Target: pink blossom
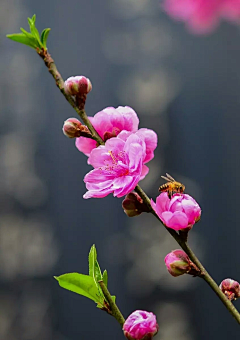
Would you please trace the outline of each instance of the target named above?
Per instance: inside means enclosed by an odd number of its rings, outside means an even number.
[[[151,202],[152,207],[162,221],[167,227],[175,230],[179,230],[187,228],[192,228],[195,222],[199,220],[201,215],[201,210],[198,204],[190,195],[184,194],[174,194],[170,200],[166,191],[157,196],[156,205],[152,199]]]
[[[188,256],[183,250],[177,249],[168,254],[167,255],[165,258],[165,262],[167,269],[172,276],[176,277],[188,272],[191,268],[190,264],[190,260]]]
[[[177,20],[185,22],[188,28],[193,32],[199,34],[212,32],[216,28],[219,23],[221,19],[225,19],[229,21],[238,23],[240,18],[240,0],[164,0],[163,6],[166,12],[171,16]]]
[[[93,197],[99,198],[104,197],[111,193],[115,196],[120,197],[128,194],[135,188],[139,181],[145,177],[149,170],[145,163],[149,161],[150,150],[153,152],[157,144],[157,136],[152,130],[144,129],[144,131],[134,133],[130,133],[128,137],[126,131],[122,131],[117,137],[114,137],[106,141],[105,145],[100,145],[99,147],[92,150],[87,162],[95,168],[85,176],[84,181],[88,190],[83,197],[86,199]],[[150,133],[155,143],[149,143],[148,140]]]
[[[138,129],[139,120],[135,111],[131,107],[125,106],[126,107],[119,106],[118,108],[108,107],[97,113],[93,117],[89,117],[90,120],[93,126],[104,141],[116,136],[123,130],[132,132],[136,132]],[[93,149],[97,147],[97,143],[93,140],[89,140],[88,138],[81,137],[76,139],[76,147],[82,152],[88,156]]]
[[[151,312],[144,311],[140,310],[137,310],[133,312],[133,313],[129,315],[125,322],[123,326],[124,335],[125,335],[127,339],[132,340],[143,340],[141,339],[151,340],[153,337],[158,331],[159,327],[157,323],[156,316]]]

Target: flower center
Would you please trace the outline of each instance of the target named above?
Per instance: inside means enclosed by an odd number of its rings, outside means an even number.
[[[102,167],[104,168],[99,168],[99,169],[108,173],[109,174],[113,175],[113,174],[119,177],[125,176],[129,174],[129,169],[126,163],[126,155],[124,151],[121,151],[118,153],[117,154],[111,151],[107,151],[110,155],[111,159],[111,163],[106,163],[106,166]]]

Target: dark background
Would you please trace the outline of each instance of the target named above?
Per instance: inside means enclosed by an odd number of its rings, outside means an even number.
[[[239,338],[238,325],[204,281],[186,276],[174,278],[167,273],[164,264],[165,255],[178,246],[152,216],[144,215],[130,220],[122,211],[120,199],[112,198],[83,200],[82,195],[86,192],[82,177],[91,169],[86,163],[86,157],[75,148],[73,141],[66,138],[61,131],[63,121],[76,115],[54,84],[43,63],[33,50],[4,38],[7,33],[19,32],[19,27],[27,28],[27,17],[37,13],[37,27],[41,30],[46,27],[52,28],[49,38],[48,47],[64,79],[70,76],[83,74],[91,79],[94,88],[88,97],[86,111],[90,116],[108,106],[128,105],[134,108],[140,117],[140,127],[152,128],[158,133],[159,141],[154,160],[150,164],[150,173],[141,185],[153,199],[158,195],[161,174],[168,172],[186,185],[186,191],[196,198],[202,208],[202,221],[191,230],[190,245],[219,284],[227,276],[240,281],[239,252],[239,210],[240,132],[240,33],[238,27],[224,24],[212,35],[200,37],[189,34],[182,25],[171,20],[162,12],[158,1],[150,0],[34,1],[2,0],[0,6],[0,83],[0,148],[1,152],[0,173],[0,340],[28,340],[123,339],[121,329],[115,320],[95,307],[93,302],[59,287],[52,276],[75,271],[87,274],[87,258],[90,247],[95,242],[102,269],[107,268],[109,273],[109,289],[117,298],[118,305],[125,317],[137,308],[156,312],[160,328],[155,340],[201,340]],[[235,305],[240,310],[240,302],[236,300]]]

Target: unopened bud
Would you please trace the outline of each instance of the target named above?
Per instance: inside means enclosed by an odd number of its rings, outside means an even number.
[[[191,269],[190,264],[190,260],[187,254],[183,251],[178,249],[179,250],[175,250],[168,254],[165,258],[165,262],[167,269],[171,275],[176,277],[182,275],[186,273]]]
[[[71,77],[70,77],[65,81],[64,86],[65,92],[72,96],[82,96],[88,94],[92,89],[92,85],[90,80],[84,76],[73,76]]]
[[[139,215],[143,212],[149,212],[149,210],[147,206],[145,204],[142,199],[137,193],[133,192],[132,192],[127,195],[126,196],[122,203],[122,208],[123,206],[124,211],[129,217],[133,217]]]
[[[176,277],[185,274],[189,274],[195,276],[200,276],[203,274],[202,273],[198,267],[192,262],[188,256],[183,250],[179,249],[177,249],[168,254],[165,258],[165,263],[168,271],[172,276]]]
[[[156,335],[159,327],[157,323],[156,316],[151,312],[144,311],[140,310],[136,310],[127,318],[123,326],[123,330],[125,337],[129,340],[152,340],[154,335]]]
[[[240,297],[240,285],[238,282],[228,278],[222,281],[219,287],[229,300],[235,300]]]
[[[63,132],[67,137],[72,138],[76,138],[81,136],[91,138],[92,136],[87,126],[81,124],[81,123],[78,119],[74,118],[68,118],[64,123],[63,128]]]

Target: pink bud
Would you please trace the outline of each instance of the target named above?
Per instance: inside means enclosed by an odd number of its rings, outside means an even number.
[[[92,85],[90,80],[84,76],[72,76],[65,81],[64,86],[65,92],[72,96],[80,96],[88,94],[92,89]]]
[[[123,206],[124,212],[128,215],[126,216],[133,217],[139,215],[143,212],[149,212],[149,210],[147,206],[145,204],[142,199],[137,193],[133,192],[132,192],[127,195],[126,196],[122,203],[122,208]]]
[[[82,124],[81,123],[78,119],[74,118],[68,118],[64,123],[63,128],[63,132],[67,137],[72,138],[80,137],[81,135],[81,128]]]
[[[89,138],[93,137],[92,136],[87,126],[81,124],[81,123],[78,119],[74,118],[68,118],[64,123],[63,128],[63,132],[66,136],[70,138],[74,138],[82,136]]]
[[[191,269],[191,262],[187,254],[183,251],[179,249],[177,249],[168,254],[165,258],[165,262],[167,269],[172,276],[176,277],[184,274],[189,272]]]
[[[155,334],[157,334],[159,326],[158,325],[156,320],[156,316],[151,312],[144,311],[140,310],[136,310],[127,318],[123,326],[123,329],[125,337],[129,340],[151,340]]]
[[[222,281],[219,287],[222,291],[227,297],[230,300],[235,300],[240,297],[240,285],[238,282],[228,278]]]
[[[184,194],[175,194],[169,199],[167,192],[162,192],[157,198],[155,203],[151,200],[152,207],[155,211],[164,224],[169,228],[176,230],[181,230],[186,228],[191,229],[194,224],[199,221],[201,214],[201,209],[198,204],[190,195]]]

